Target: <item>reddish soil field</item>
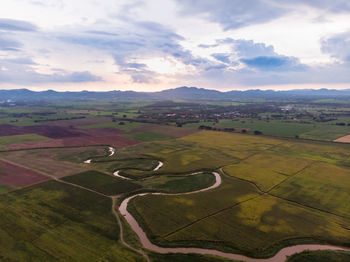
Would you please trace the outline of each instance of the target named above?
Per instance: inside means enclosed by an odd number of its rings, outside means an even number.
[[[57,138],[74,137],[83,136],[87,134],[80,132],[80,130],[58,126],[49,126],[45,125],[31,126],[15,126],[9,125],[5,124],[7,125],[0,125],[0,136],[4,136],[17,135],[33,133],[47,137],[52,138]]]
[[[117,135],[113,135],[111,136],[107,136],[95,137],[89,136],[83,137],[69,138],[59,139],[55,139],[48,141],[34,142],[18,144],[9,145],[7,148],[11,150],[17,149],[40,148],[53,147],[76,146],[102,145],[110,145],[118,147],[123,147],[140,143],[137,141],[129,138],[125,138]]]
[[[348,135],[338,138],[335,140],[333,141],[335,142],[350,143],[350,135]]]
[[[0,184],[2,184],[8,186],[25,186],[34,184],[40,182],[44,181],[49,180],[49,178],[40,174],[37,173],[29,169],[23,168],[0,160]]]
[[[90,118],[82,119],[77,119],[65,120],[49,121],[45,122],[45,125],[52,126],[71,127],[76,127],[88,125],[92,125],[101,123],[110,122],[111,120],[110,118],[100,117],[88,117]]]
[[[80,130],[81,133],[90,136],[97,137],[110,136],[114,136],[116,135],[125,133],[125,131],[120,130],[113,128],[98,128],[94,129]]]
[[[131,133],[137,132],[148,131],[160,133],[176,137],[181,137],[185,136],[198,132],[198,129],[192,128],[170,126],[153,124],[147,124],[136,128],[131,131]]]

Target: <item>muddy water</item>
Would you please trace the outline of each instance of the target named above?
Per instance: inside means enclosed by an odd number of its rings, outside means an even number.
[[[159,161],[159,163],[157,167],[153,169],[153,171],[157,171],[158,170],[163,166],[163,162]]]
[[[109,147],[109,154],[110,152],[109,157],[110,157],[114,155],[116,151],[115,148],[111,147]]]
[[[127,210],[127,206],[130,200],[139,196],[144,196],[148,194],[159,195],[179,195],[192,194],[201,192],[213,189],[217,187],[221,184],[221,178],[219,174],[215,172],[211,173],[216,177],[216,181],[213,185],[209,187],[204,189],[191,192],[175,194],[153,193],[148,193],[138,194],[125,199],[121,204],[119,208],[120,213],[122,214],[139,238],[143,246],[147,249],[160,253],[194,253],[206,255],[214,255],[227,258],[232,259],[249,262],[282,262],[286,260],[287,256],[307,250],[337,250],[350,251],[349,248],[340,247],[328,245],[314,245],[310,244],[304,245],[297,245],[281,249],[276,255],[270,258],[264,259],[260,259],[252,258],[239,254],[222,252],[217,250],[200,248],[167,248],[158,246],[152,243],[148,238],[146,234],[135,219]]]
[[[120,173],[119,169],[117,172],[116,170],[113,174],[114,176],[127,180],[132,180],[132,179],[119,175],[119,171]]]
[[[109,153],[108,157],[110,157],[114,155],[116,151],[115,148],[111,147],[109,147]],[[89,164],[92,162],[92,159],[87,159],[89,160],[85,160],[84,163]]]

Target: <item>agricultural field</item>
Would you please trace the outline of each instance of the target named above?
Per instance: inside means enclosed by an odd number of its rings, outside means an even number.
[[[6,150],[9,145],[16,144],[20,144],[30,142],[46,141],[51,139],[40,135],[34,134],[25,134],[23,135],[18,135],[4,136],[0,137],[0,149]]]
[[[82,186],[107,195],[117,195],[128,192],[134,191],[142,187],[141,186],[132,182],[125,180],[113,177],[109,175],[96,171],[88,171],[74,175],[65,177],[62,180],[78,185]]]
[[[350,256],[349,252],[337,251],[305,251],[303,252],[292,256],[286,261],[289,262],[308,262],[312,261],[323,262],[339,262],[350,261]]]
[[[327,144],[273,139],[264,137],[234,134],[222,134],[214,140],[215,132],[201,132],[180,139],[195,144],[197,151],[219,148],[227,155],[235,155],[239,162],[222,164],[224,173],[222,174],[223,182],[222,186],[211,191],[191,195],[169,196],[150,195],[134,198],[130,204],[129,209],[139,221],[152,240],[164,246],[182,246],[213,247],[227,251],[244,253],[253,256],[268,256],[273,254],[279,246],[289,245],[293,243],[326,242],[348,245],[350,237],[349,230],[349,208],[350,198],[347,193],[350,172],[347,166],[339,167],[348,161],[350,154],[346,145]],[[174,157],[173,152],[169,150],[161,153],[165,162],[164,168],[170,173],[180,169],[181,165],[186,167],[186,161],[178,162],[167,167],[167,157],[172,164]],[[213,165],[212,170],[221,167]],[[187,147],[180,151],[186,153]],[[235,154],[240,151],[241,157]],[[300,157],[295,157],[297,151]],[[196,170],[195,163],[192,170]]]
[[[159,102],[142,104],[106,103],[83,103],[60,105],[55,114],[50,106],[28,110],[24,108],[4,109],[0,123],[0,260],[20,261],[32,259],[40,261],[69,260],[86,261],[145,261],[179,261],[235,261],[227,258],[200,254],[159,254],[145,248],[119,209],[125,199],[136,194],[144,194],[129,200],[127,209],[154,244],[164,247],[191,247],[211,249],[254,257],[271,257],[283,247],[299,244],[316,243],[350,247],[350,144],[326,142],[346,134],[348,117],[339,115],[335,121],[302,123],[311,119],[306,113],[294,122],[290,119],[274,119],[276,112],[239,114],[239,120],[229,119],[236,116],[235,110],[231,115],[232,107],[247,110],[248,104],[213,104],[199,105],[179,102],[166,104]],[[288,261],[299,261],[311,257],[347,258],[348,252],[334,252],[324,253],[320,251],[291,256]],[[208,188],[217,183],[217,177],[211,172],[217,172],[221,180],[220,186],[204,191],[191,194],[190,192]],[[314,115],[324,109],[314,106],[310,110]],[[200,130],[203,125],[217,129]],[[254,130],[260,130],[263,135],[253,135]],[[347,123],[339,126],[339,121]]]
[[[29,169],[21,167],[13,163],[4,160],[0,160],[0,193],[8,191],[12,189],[17,189],[23,187],[28,186],[42,182],[48,180],[48,177],[42,175]]]
[[[123,246],[119,240],[119,228],[115,218],[111,212],[111,200],[88,191],[53,181],[49,181],[36,186],[0,196],[0,243],[0,256],[2,261],[55,261],[59,260],[70,261],[145,261],[140,255],[131,251]]]

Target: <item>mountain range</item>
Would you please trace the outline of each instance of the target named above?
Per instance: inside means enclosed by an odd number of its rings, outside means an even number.
[[[236,90],[224,92],[220,91],[187,86],[155,92],[118,91],[120,90],[101,92],[91,91],[69,92],[59,92],[51,90],[37,92],[26,89],[0,90],[0,101],[12,100],[13,101],[41,101],[64,100],[74,101],[93,100],[193,100],[203,100],[201,101],[220,100],[231,101],[243,99],[257,99],[261,98],[266,99],[274,99],[278,98],[285,99],[315,99],[320,98],[324,99],[329,98],[350,98],[350,89],[341,90],[327,89],[299,89],[282,91],[268,90],[261,90],[257,89],[253,90],[241,91]]]

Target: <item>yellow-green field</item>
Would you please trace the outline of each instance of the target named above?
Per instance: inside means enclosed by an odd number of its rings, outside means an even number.
[[[174,141],[178,146],[172,149],[168,143],[165,148],[149,154],[164,161],[164,167],[160,173],[173,173],[197,171],[201,168],[208,170],[220,169],[222,172],[223,184],[215,190],[192,195],[170,196],[149,195],[132,199],[129,209],[139,221],[152,240],[162,245],[171,246],[188,246],[207,247],[238,252],[254,256],[268,256],[277,251],[280,247],[297,243],[333,243],[343,245],[350,245],[350,169],[348,165],[350,157],[350,146],[331,143],[325,143],[286,139],[287,140],[256,136],[202,131]]]
[[[108,146],[27,150],[0,153],[0,157],[59,179],[1,195],[0,241],[6,245],[0,246],[0,259],[27,260],[31,255],[34,259],[49,261],[57,259],[69,260],[74,257],[81,261],[88,259],[95,261],[144,261],[142,256],[124,248],[119,238],[119,227],[111,211],[111,196],[121,195],[120,199],[135,192],[154,191],[181,193],[206,188],[214,183],[212,171],[221,173],[222,183],[218,188],[195,194],[166,195],[146,195],[132,199],[128,208],[153,242],[162,246],[195,247],[211,248],[258,257],[271,256],[284,246],[303,243],[326,243],[350,246],[350,145],[322,142],[315,142],[292,139],[283,139],[234,133],[200,131],[181,138],[142,143],[118,149],[114,156],[108,157]],[[111,176],[115,170],[135,181],[124,180]],[[166,260],[167,255],[150,254],[157,261]],[[165,164],[157,171],[153,171],[159,160]],[[85,159],[93,159],[92,164],[83,164]],[[192,256],[175,256],[183,260]],[[129,238],[134,238],[129,228]],[[204,173],[188,176],[199,171]]]

